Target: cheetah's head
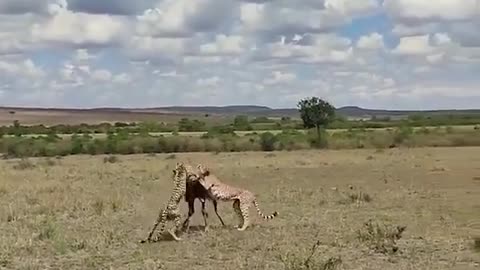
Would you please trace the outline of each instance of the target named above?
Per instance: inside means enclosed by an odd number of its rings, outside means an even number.
[[[175,169],[173,169],[173,172],[174,176],[181,176],[186,173],[186,168],[184,163],[182,162],[177,162],[176,165]]]
[[[201,164],[198,164],[197,167],[198,171],[196,174],[197,180],[203,187],[207,189],[211,188],[212,184],[207,177],[208,176],[210,175],[210,171],[208,168]]]

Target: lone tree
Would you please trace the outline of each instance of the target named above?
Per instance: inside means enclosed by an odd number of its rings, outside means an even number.
[[[334,120],[335,116],[335,107],[326,101],[321,99],[317,97],[312,97],[310,98],[302,99],[298,104],[299,111],[305,128],[316,128],[317,132],[317,143],[320,144],[321,140],[321,128],[325,128],[328,124]]]

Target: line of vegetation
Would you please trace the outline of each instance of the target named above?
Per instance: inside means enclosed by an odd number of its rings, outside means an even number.
[[[15,136],[26,135],[71,134],[102,134],[123,132],[127,132],[132,134],[145,133],[162,133],[166,132],[170,133],[181,132],[206,132],[214,128],[228,128],[237,131],[267,131],[290,129],[294,129],[301,130],[304,126],[304,122],[300,119],[294,119],[287,117],[278,118],[258,117],[248,117],[244,115],[238,115],[230,122],[227,120],[223,123],[215,125],[196,119],[183,118],[176,123],[168,123],[151,121],[126,123],[122,122],[110,123],[90,124],[68,125],[63,124],[50,126],[41,125],[22,125],[17,119],[10,126],[0,126],[0,136],[5,135]],[[328,129],[350,129],[373,128],[390,128],[406,126],[417,127],[460,126],[473,126],[477,125],[480,129],[480,115],[444,115],[428,116],[419,114],[417,115],[412,115],[405,119],[395,120],[388,117],[373,117],[368,120],[349,120],[342,116],[335,115],[328,124]]]
[[[62,138],[54,134],[46,136],[34,136],[4,137],[0,139],[0,151],[7,157],[22,157],[61,156],[79,154],[121,154],[154,153],[197,152],[228,152],[251,151],[286,151],[317,148],[334,149],[375,148],[439,146],[480,146],[480,130],[455,129],[450,127],[445,128],[425,129],[415,130],[411,127],[405,126],[399,128],[380,130],[354,129],[329,134],[321,130],[319,137],[315,129],[304,132],[293,130],[284,130],[277,134],[268,132],[260,133],[252,132],[243,136],[236,135],[232,130],[224,129],[213,129],[200,137],[174,136],[152,136],[148,134],[141,134],[133,135],[123,131],[108,134],[104,139],[95,138],[89,134],[76,134],[71,137]]]

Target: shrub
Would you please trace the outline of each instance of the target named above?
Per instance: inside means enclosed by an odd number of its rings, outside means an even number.
[[[235,132],[235,131],[234,127],[227,125],[225,126],[215,126],[209,129],[207,133],[203,134],[201,138],[205,138],[203,139],[209,138],[213,138],[218,137],[222,135],[224,135],[237,136]]]
[[[278,256],[283,265],[285,270],[306,270],[313,269],[328,270],[332,270],[336,269],[343,263],[341,257],[331,257],[326,260],[320,260],[319,255],[315,256],[316,251],[321,244],[321,241],[316,241],[312,247],[308,250],[304,250],[292,252],[289,252],[285,254],[281,254]]]
[[[451,126],[447,126],[446,128],[445,126],[445,130],[447,134],[451,134],[455,131],[454,130]]]
[[[117,156],[111,155],[112,156],[108,156],[104,157],[103,162],[106,163],[115,163],[119,162],[119,158]]]
[[[274,151],[275,149],[275,144],[277,141],[277,139],[275,135],[270,132],[264,132],[266,133],[262,133],[260,137],[260,143],[262,151]]]
[[[310,130],[307,134],[310,145],[315,148],[324,148],[328,147],[328,137],[330,136],[324,129],[320,129],[320,137],[315,131],[315,133]]]
[[[418,134],[423,134],[427,135],[431,133],[430,129],[425,127],[423,127],[419,129],[415,132]]]
[[[17,170],[23,170],[32,169],[36,167],[36,165],[28,159],[26,158],[22,158],[18,163],[13,166],[14,169]]]
[[[406,140],[410,138],[413,132],[413,131],[412,127],[408,126],[401,126],[395,130],[394,135],[393,142],[396,144],[401,144],[405,142]]]
[[[214,138],[210,139],[204,139],[204,143],[205,151],[210,152],[219,152],[223,151],[223,144],[221,140],[217,138]]]
[[[402,233],[406,230],[406,226],[393,226],[381,225],[371,220],[365,223],[363,228],[357,232],[357,237],[361,242],[365,242],[367,246],[376,252],[387,254],[392,254],[397,252],[399,248],[396,244],[396,241],[402,237]]]

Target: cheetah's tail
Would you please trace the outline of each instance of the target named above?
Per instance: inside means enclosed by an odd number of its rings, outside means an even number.
[[[256,199],[252,201],[254,202],[253,203],[256,208],[259,215],[262,216],[263,219],[272,219],[278,215],[278,212],[277,211],[273,212],[270,216],[269,214],[268,216],[263,214],[258,205],[258,203]]]

